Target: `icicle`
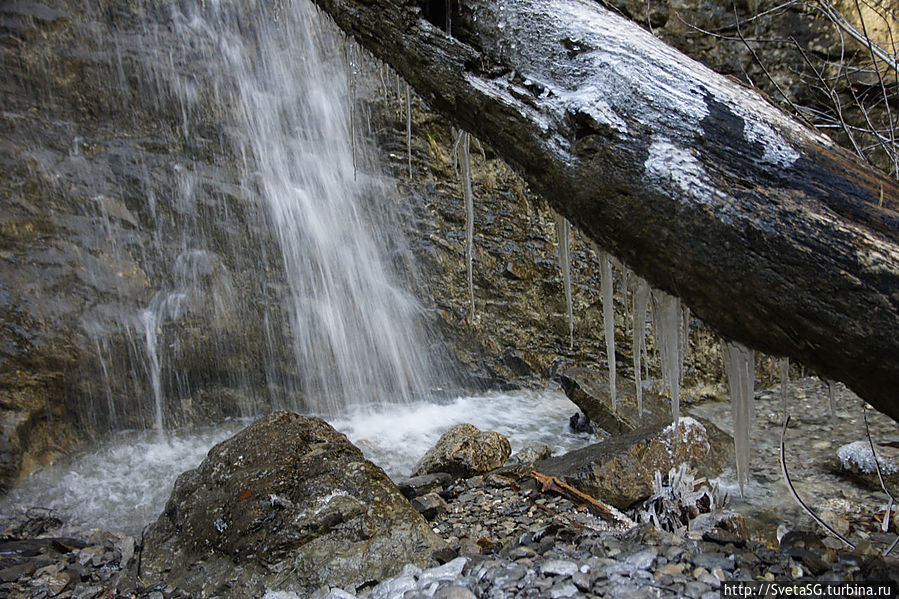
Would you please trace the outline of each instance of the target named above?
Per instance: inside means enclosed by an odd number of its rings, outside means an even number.
[[[828,388],[829,406],[831,419],[833,424],[836,425],[837,420],[836,419],[836,386],[833,381],[825,380]]]
[[[406,106],[406,138],[408,167],[408,175],[410,182],[412,179],[412,122],[411,99],[411,86],[406,82],[405,94]]]
[[[647,283],[642,278],[636,278],[634,294],[633,329],[633,352],[636,395],[639,418],[643,416],[642,391],[641,357],[645,350],[645,328],[650,289]]]
[[[473,323],[475,312],[472,265],[473,261],[473,243],[474,221],[473,196],[471,180],[470,145],[470,134],[466,132],[461,132],[461,155],[460,160],[463,183],[463,191],[466,214],[466,230],[465,253],[468,287],[470,303],[470,319]]]
[[[691,316],[690,308],[683,304],[683,316],[682,339],[681,349],[680,364],[684,364],[689,351],[689,340]]]
[[[450,36],[452,35],[451,31],[452,27],[451,17],[452,9],[452,0],[445,0],[445,9],[446,13],[445,30],[447,35]]]
[[[786,417],[787,411],[787,399],[789,380],[789,358],[781,358],[779,362],[780,372],[781,402],[782,412],[785,418]]]
[[[571,282],[570,261],[570,224],[564,217],[553,211],[555,230],[560,268],[562,273],[564,290],[566,301],[566,306],[569,329],[569,349],[573,349],[574,343],[573,328],[574,330],[573,313],[573,306]]]
[[[603,251],[600,255],[601,269],[601,284],[603,308],[603,316],[607,357],[609,372],[610,396],[613,413],[617,413],[617,394],[615,340],[614,299],[613,277],[611,257]]]
[[[753,412],[754,386],[754,351],[740,344],[733,342],[724,341],[721,346],[723,354],[731,400],[734,425],[734,436],[737,476],[742,497],[744,485],[748,480],[750,443],[749,439]]]
[[[671,403],[673,421],[676,425],[679,419],[679,390],[682,365],[681,338],[680,334],[682,315],[679,299],[659,290],[653,290],[652,294],[653,304],[653,314],[656,338],[660,353],[664,381],[668,389]]]

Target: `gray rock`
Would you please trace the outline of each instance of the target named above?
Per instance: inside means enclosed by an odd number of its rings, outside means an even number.
[[[573,561],[558,559],[551,559],[544,562],[541,566],[541,572],[545,575],[570,577],[571,576],[578,572],[578,565]]]
[[[510,444],[507,438],[499,433],[490,431],[484,433],[471,424],[461,424],[451,428],[441,436],[436,445],[423,456],[414,469],[413,475],[417,476],[435,472],[447,472],[458,477],[468,477],[500,467],[505,463],[511,452]]]
[[[418,583],[413,576],[407,575],[400,576],[388,579],[380,583],[371,590],[370,599],[394,599],[398,597],[402,597],[405,592],[418,590]]]
[[[449,587],[444,587],[438,590],[436,594],[434,595],[435,599],[476,599],[476,595],[472,591],[465,587],[461,586],[447,586]]]
[[[451,482],[452,478],[448,473],[440,472],[434,472],[434,473],[400,479],[396,480],[396,485],[405,496],[410,499],[429,493],[438,489]]]
[[[412,506],[428,520],[432,520],[439,514],[445,513],[449,509],[447,503],[436,493],[432,492],[421,496],[413,498],[411,501]]]
[[[569,582],[560,586],[555,586],[550,589],[550,595],[551,599],[559,599],[567,597],[574,597],[579,596],[579,590],[574,584]]]
[[[452,581],[461,576],[465,568],[469,561],[467,557],[458,557],[453,560],[442,565],[424,570],[419,577],[419,582],[423,588],[433,582]]]
[[[142,574],[143,581],[162,580],[200,596],[241,597],[260,595],[262,590],[278,584],[279,589],[307,593],[326,584],[354,587],[370,580],[385,580],[404,564],[428,565],[431,552],[444,545],[381,470],[365,459],[360,451],[324,421],[283,412],[263,418],[235,436],[213,448],[198,469],[181,474],[163,514],[145,535]]]
[[[731,556],[727,556],[717,553],[700,553],[692,557],[693,564],[711,571],[715,568],[720,568],[725,571],[733,571],[735,567],[735,559]]]
[[[701,476],[717,475],[732,460],[733,446],[731,438],[711,423],[683,416],[676,430],[670,425],[658,424],[627,435],[623,435],[541,462],[540,470],[543,474],[554,475],[576,488],[619,509],[624,509],[639,501],[651,495],[653,478],[656,471],[666,472],[686,461]]]

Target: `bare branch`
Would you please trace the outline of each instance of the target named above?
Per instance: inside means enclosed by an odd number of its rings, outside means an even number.
[[[792,483],[788,474],[785,457],[785,437],[790,418],[789,413],[784,420],[781,438],[780,451],[780,461],[785,481],[791,493],[798,504],[811,518],[833,535],[849,547],[854,549],[855,545],[835,530],[835,529],[825,522],[808,507],[799,496]]]

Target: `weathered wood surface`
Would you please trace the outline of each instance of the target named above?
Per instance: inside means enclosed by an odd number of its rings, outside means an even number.
[[[452,35],[445,34],[444,1],[362,0],[315,0],[343,29],[405,77],[433,108],[494,147],[556,210],[652,284],[682,298],[698,316],[726,336],[774,355],[786,355],[846,384],[880,410],[899,420],[899,220],[897,183],[864,166],[824,137],[783,115],[759,95],[685,57],[625,19],[588,0],[464,0],[453,2]]]

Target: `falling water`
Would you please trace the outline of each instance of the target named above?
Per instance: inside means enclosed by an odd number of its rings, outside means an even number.
[[[225,106],[234,108],[231,142],[239,155],[247,156],[249,192],[259,194],[275,236],[289,291],[287,313],[306,409],[325,414],[335,414],[351,403],[405,402],[430,391],[432,369],[427,352],[420,350],[419,306],[410,295],[398,287],[385,261],[384,248],[399,245],[371,222],[378,210],[384,210],[390,191],[383,182],[356,169],[353,137],[346,115],[352,114],[351,92],[341,55],[342,38],[328,27],[309,2],[284,2],[275,15],[256,10],[253,2],[236,7],[228,3],[198,3],[174,14],[174,24],[185,41],[184,56],[189,57],[205,47],[204,62],[193,62]],[[191,96],[181,100],[191,108]]]

